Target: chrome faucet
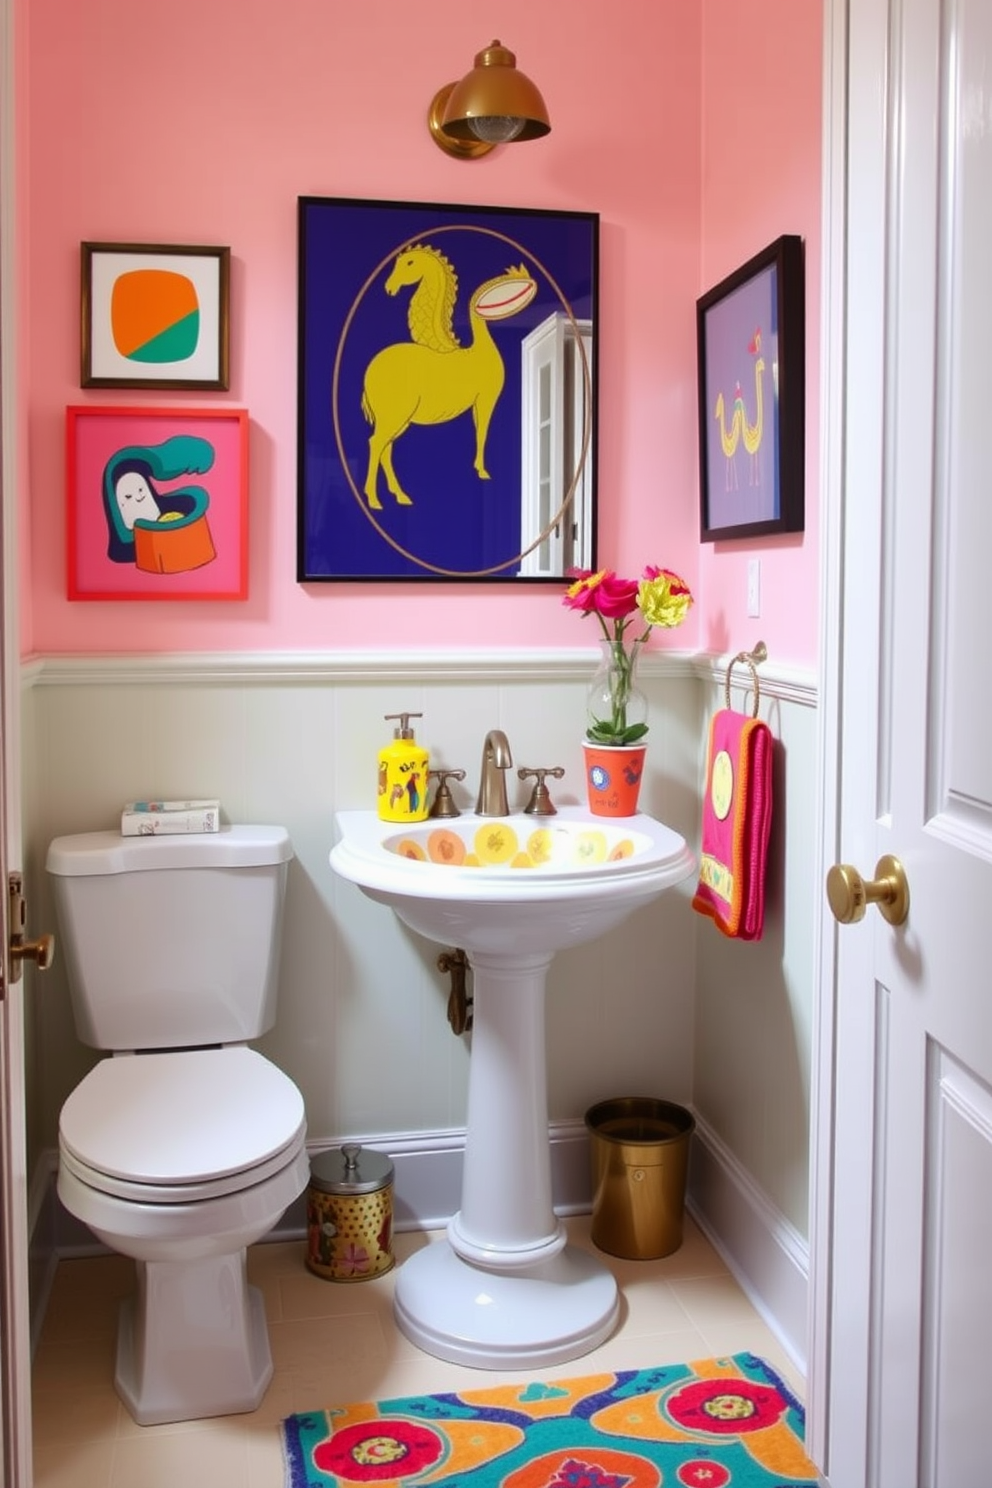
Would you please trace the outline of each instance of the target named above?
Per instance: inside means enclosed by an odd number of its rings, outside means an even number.
[[[509,744],[504,732],[498,728],[488,731],[484,742],[481,767],[480,784],[476,808],[477,816],[505,817],[510,814],[507,800],[505,772],[513,763]]]

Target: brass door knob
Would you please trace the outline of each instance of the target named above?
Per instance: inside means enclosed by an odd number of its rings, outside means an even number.
[[[11,938],[10,953],[12,960],[17,961],[33,960],[41,971],[49,970],[54,961],[55,945],[54,935],[47,932],[34,941],[25,942],[15,937]]]
[[[909,908],[909,886],[902,864],[895,856],[886,853],[876,863],[875,879],[865,880],[855,868],[846,864],[834,864],[827,874],[826,886],[829,905],[836,920],[843,925],[863,920],[868,903],[876,903],[881,913],[890,924],[898,926],[905,922]]]

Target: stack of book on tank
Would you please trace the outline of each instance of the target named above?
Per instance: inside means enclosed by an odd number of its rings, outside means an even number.
[[[193,799],[189,800],[150,800],[128,802],[123,809],[121,820],[121,835],[126,836],[142,836],[202,833],[217,833],[220,828],[220,801],[215,799]]]

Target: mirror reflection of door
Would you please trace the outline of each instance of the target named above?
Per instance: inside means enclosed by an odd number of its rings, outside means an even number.
[[[593,364],[593,329],[590,320],[573,321],[562,312],[550,316],[525,337],[521,347],[521,532],[540,534],[539,542],[522,558],[522,577],[562,577],[575,568],[587,569],[592,566],[593,537],[592,472],[595,458],[591,433],[589,370]]]

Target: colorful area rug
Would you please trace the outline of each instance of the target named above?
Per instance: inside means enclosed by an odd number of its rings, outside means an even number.
[[[817,1472],[803,1451],[804,1410],[781,1379],[758,1357],[745,1353],[730,1357],[565,1380],[387,1400],[294,1415],[282,1423],[287,1488],[346,1488],[373,1483],[378,1488],[574,1488],[794,1488],[818,1482]]]

